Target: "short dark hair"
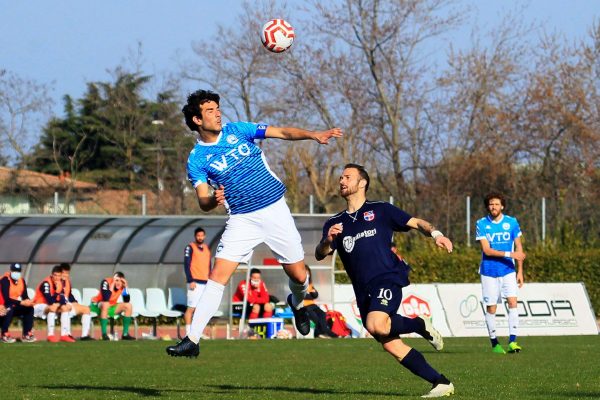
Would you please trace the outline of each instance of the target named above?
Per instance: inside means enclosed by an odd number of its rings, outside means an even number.
[[[52,269],[51,273],[53,274],[56,273],[62,273],[62,267],[59,265],[55,265]]]
[[[498,192],[490,192],[485,196],[484,201],[484,207],[487,209],[489,205],[490,200],[493,199],[499,199],[503,207],[506,207],[506,201],[505,196]]]
[[[344,166],[344,169],[351,168],[357,169],[361,178],[362,179],[366,180],[367,183],[365,187],[365,192],[368,190],[370,182],[370,178],[364,166],[357,164],[353,163],[349,163]]]
[[[188,95],[187,103],[182,109],[185,119],[186,125],[193,131],[199,132],[197,124],[193,121],[193,117],[202,118],[200,106],[205,103],[209,101],[213,101],[219,104],[220,98],[218,94],[208,90],[198,90]]]
[[[205,230],[201,227],[197,227],[194,231],[194,235],[195,235],[200,232],[206,233],[205,232]]]
[[[62,263],[58,265],[60,266],[58,267],[60,267],[62,271],[70,271],[71,269],[71,265],[68,263]]]
[[[250,275],[254,274],[255,273],[261,274],[261,273],[260,269],[256,268],[252,268],[250,271]]]
[[[125,276],[123,272],[118,271],[113,274],[113,275],[120,278],[125,278]]]

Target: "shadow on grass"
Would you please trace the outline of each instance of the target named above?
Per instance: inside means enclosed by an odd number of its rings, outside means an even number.
[[[260,387],[248,385],[239,385],[223,384],[221,385],[201,385],[193,390],[161,389],[146,388],[130,386],[103,386],[81,385],[46,385],[36,386],[37,388],[53,390],[84,390],[93,392],[96,391],[117,391],[135,394],[145,397],[161,397],[171,392],[190,393],[196,393],[202,387],[213,389],[215,394],[221,393],[247,391],[252,393],[263,392],[279,392],[298,393],[316,395],[321,394],[346,395],[379,396],[388,396],[409,395],[406,393],[386,391],[348,390],[307,388],[299,387],[278,386]]]
[[[583,399],[581,398],[599,399],[600,397],[600,391],[587,391],[579,390],[577,391],[572,391],[561,393],[552,393],[553,396],[563,397],[569,399]],[[541,393],[539,394],[543,394],[547,395],[547,393]]]
[[[163,392],[179,392],[179,390],[146,388],[130,386],[102,386],[80,385],[42,385],[37,387],[42,389],[59,390],[88,390],[92,392],[97,391],[117,391],[136,394],[145,397],[159,397],[163,395]],[[181,392],[192,392],[187,390],[181,390]]]
[[[224,392],[231,391],[237,392],[242,391],[250,391],[254,393],[261,391],[266,392],[274,391],[277,392],[286,392],[312,394],[339,394],[373,396],[391,396],[408,395],[407,393],[403,393],[387,391],[376,391],[354,390],[321,389],[313,388],[291,387],[287,386],[283,387],[279,386],[275,386],[261,387],[245,385],[236,385],[225,384],[221,385],[203,385],[204,387],[208,387],[220,390]]]

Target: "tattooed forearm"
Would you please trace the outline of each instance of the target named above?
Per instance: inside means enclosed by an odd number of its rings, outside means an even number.
[[[417,224],[418,228],[418,230],[422,233],[426,235],[430,235],[432,231],[433,233],[436,229],[432,224],[427,221],[423,220],[419,220]]]

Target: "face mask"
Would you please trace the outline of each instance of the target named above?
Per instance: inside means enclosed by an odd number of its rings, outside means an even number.
[[[261,281],[259,280],[251,280],[250,282],[252,286],[256,287],[259,286],[259,285]]]
[[[10,273],[11,278],[14,280],[19,280],[21,277],[21,272],[18,272],[14,271]]]

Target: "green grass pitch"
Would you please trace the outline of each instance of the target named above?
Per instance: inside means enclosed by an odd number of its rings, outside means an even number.
[[[431,386],[399,365],[372,339],[338,339],[334,340],[280,340],[236,341],[216,340],[202,342],[201,355],[196,359],[170,358],[163,349],[171,342],[148,341],[126,342],[84,342],[72,344],[20,343],[0,345],[0,359],[4,362],[0,377],[0,400],[49,399],[257,399],[414,399],[427,392]],[[430,364],[450,378],[456,386],[455,399],[600,399],[600,336],[570,336],[566,337],[521,337],[520,342],[524,349],[520,354],[497,355],[490,352],[489,341],[485,338],[446,338],[444,352],[436,353],[423,339],[408,339],[407,343],[423,352]]]

